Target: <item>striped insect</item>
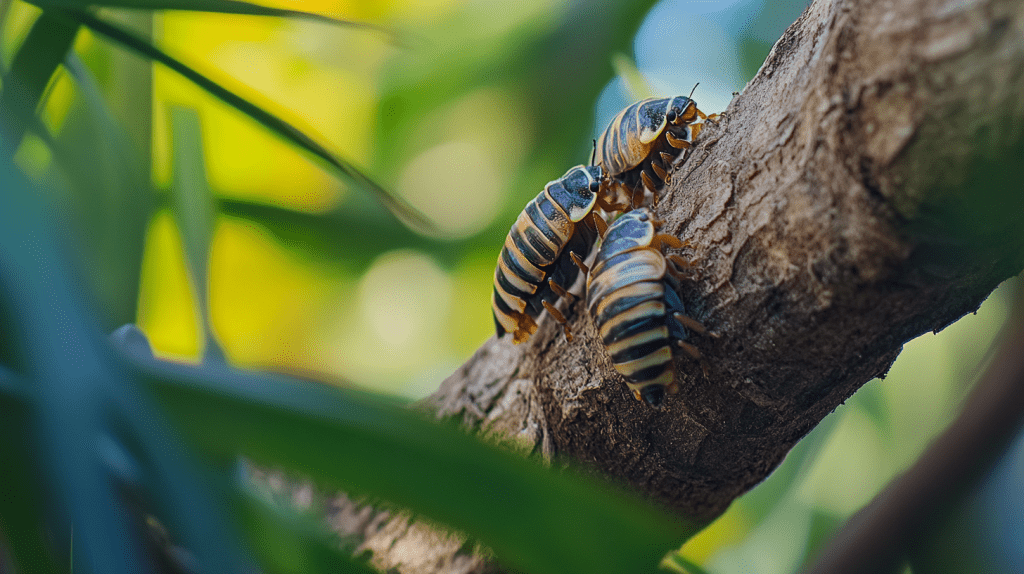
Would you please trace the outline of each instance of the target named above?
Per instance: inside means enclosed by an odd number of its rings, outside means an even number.
[[[564,316],[554,307],[559,298],[573,299],[568,290],[582,271],[585,275],[587,270],[584,262],[599,234],[606,230],[607,226],[594,207],[607,182],[599,166],[575,166],[560,178],[548,183],[540,194],[528,203],[511,228],[499,256],[493,282],[492,309],[498,337],[511,332],[516,344],[526,341],[537,329],[536,317],[545,309],[561,324],[568,339],[572,337]]]
[[[661,224],[648,208],[640,208],[620,216],[606,231],[588,280],[587,291],[588,309],[616,370],[624,377],[635,398],[655,408],[662,405],[666,393],[673,394],[678,391],[672,363],[672,348],[673,344],[695,359],[701,359],[700,351],[687,341],[690,331],[707,335],[707,330],[697,321],[687,316],[678,294],[680,269],[690,264],[678,255],[663,256],[664,247],[680,248],[686,245],[677,238],[657,231]]]
[[[686,157],[686,153],[704,125],[696,120],[708,118],[689,97],[676,96],[669,98],[650,98],[634,103],[623,110],[613,119],[597,141],[595,163],[603,168],[612,181],[613,209],[625,210],[626,206],[642,205],[646,189],[651,191],[655,205],[658,199],[658,194],[670,177],[670,172]]]

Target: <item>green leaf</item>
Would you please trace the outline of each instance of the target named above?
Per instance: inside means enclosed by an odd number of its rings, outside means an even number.
[[[354,274],[362,273],[380,254],[397,249],[415,249],[431,255],[442,265],[455,266],[468,253],[492,251],[497,257],[497,249],[508,230],[506,222],[499,223],[472,237],[453,241],[425,237],[414,232],[392,219],[384,219],[346,202],[320,213],[309,213],[274,205],[231,198],[222,198],[219,203],[222,215],[247,220],[262,226],[286,247],[310,257],[332,260]]]
[[[146,40],[116,25],[100,19],[88,12],[68,9],[59,11],[70,19],[120,44],[160,63],[183,76],[222,101],[249,116],[276,134],[319,158],[348,178],[351,182],[372,194],[394,213],[424,228],[433,228],[432,223],[422,214],[401,199],[391,194],[348,161],[335,155],[311,137],[289,123],[231,91],[161,50]]]
[[[835,535],[844,522],[841,518],[829,512],[815,507],[812,511],[808,537],[800,567],[800,571],[806,571],[811,567],[822,549]]]
[[[554,471],[479,441],[458,430],[425,420],[421,415],[398,407],[376,396],[315,383],[222,368],[185,366],[139,357],[134,363],[174,420],[204,453],[228,461],[241,454],[261,464],[288,467],[328,487],[342,489],[351,494],[376,496],[464,532],[494,550],[501,563],[535,573],[594,572],[653,572],[666,552],[696,532],[697,526],[663,513],[641,497],[615,490],[570,470]]]
[[[13,559],[14,571],[27,572],[56,573],[60,571],[49,552],[48,543],[40,509],[42,505],[38,482],[33,474],[33,459],[30,442],[24,439],[30,420],[30,412],[20,388],[24,383],[15,379],[14,373],[0,366],[0,460],[4,461],[5,471],[0,473],[0,535]],[[0,328],[10,328],[5,323]]]
[[[14,58],[9,71],[3,78],[3,89],[0,93],[0,161],[5,161],[13,157],[32,118],[50,80],[72,45],[79,25],[46,13],[36,20]]]
[[[677,552],[673,552],[665,557],[660,564],[660,570],[677,574],[707,574],[707,572],[698,565]]]
[[[193,110],[177,107],[172,110],[174,180],[172,186],[175,206],[174,213],[181,232],[190,274],[194,285],[204,337],[204,360],[224,362],[225,356],[213,333],[209,312],[208,281],[209,252],[214,230],[217,212],[216,202],[208,187],[203,155],[203,145],[198,114]]]
[[[154,196],[143,157],[135,147],[105,101],[95,77],[74,52],[70,50],[63,65],[76,86],[76,97],[57,138],[51,141],[39,133],[51,146],[55,166],[64,175],[63,183],[71,196],[67,215],[77,223],[79,255],[91,271],[87,276],[103,310],[104,328],[108,329],[135,318],[139,279],[146,232],[154,204]]]
[[[110,8],[121,8],[155,10],[170,10],[208,12],[230,14],[307,19],[334,25],[351,27],[392,34],[389,30],[373,24],[340,19],[320,14],[297,10],[275,8],[234,0],[104,0],[84,2],[69,0],[32,0],[31,3],[45,9],[49,8],[84,9],[94,6]]]
[[[74,565],[77,570],[98,574],[148,571],[138,524],[140,506],[153,506],[195,558],[197,572],[253,572],[221,516],[219,500],[211,496],[211,488],[191,465],[138,383],[115,363],[110,347],[91,321],[87,300],[60,254],[59,241],[52,217],[41,205],[45,196],[25,181],[8,160],[0,163],[0,279],[0,308],[12,310],[1,330],[19,333],[11,344],[26,381],[26,413],[12,436],[22,437],[30,448],[32,464],[18,465],[18,471],[30,469],[31,487],[40,489],[47,503],[34,505],[35,511],[48,513],[47,528],[55,547],[70,549],[73,530]],[[4,496],[31,496],[21,487],[14,491],[3,490]]]

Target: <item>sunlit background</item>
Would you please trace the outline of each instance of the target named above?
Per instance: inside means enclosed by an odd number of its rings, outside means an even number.
[[[83,30],[76,46],[125,131],[150,164],[141,166],[155,185],[155,215],[147,221],[136,311],[114,308],[119,289],[105,269],[103,232],[83,241],[95,264],[90,276],[112,326],[135,318],[161,357],[197,362],[211,334],[233,365],[310,372],[412,400],[427,395],[493,333],[489,301],[496,254],[517,212],[550,180],[589,158],[590,141],[624,105],[647,95],[687,94],[699,82],[694,98],[706,113],[721,112],[757,70],[771,46],[807,4],[803,1],[697,0],[622,2],[403,0],[372,2],[335,0],[281,5],[382,26],[392,33],[296,20],[167,11],[150,19],[128,11],[107,14],[152,36],[164,50],[312,134],[428,216],[437,228],[415,234],[309,156],[164,67],[130,56]],[[681,553],[713,572],[791,573],[848,516],[915,460],[935,434],[953,418],[1011,304],[1009,292],[998,291],[980,310],[941,332],[909,342],[886,379],[872,381],[822,423],[767,482],[737,503],[714,525],[684,547]],[[201,167],[220,211],[212,226],[206,270],[191,274],[181,227],[173,208],[177,168],[184,162]],[[991,500],[1007,501],[1023,465],[1020,447],[1005,464],[1011,473],[972,509],[987,554],[986,571],[1024,571],[1021,542],[1003,543],[987,528],[1021,528],[1020,512],[1008,514]],[[42,119],[53,132],[82,129],[75,113],[85,99],[66,75],[52,84]],[[42,180],[73,176],[52,173],[48,147],[29,136],[16,157],[23,170]],[[4,23],[4,65],[39,11],[15,0]],[[119,204],[114,203],[82,212],[117,223]],[[208,330],[200,302],[208,298]]]

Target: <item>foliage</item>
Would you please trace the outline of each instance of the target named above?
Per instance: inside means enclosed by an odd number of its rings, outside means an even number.
[[[200,116],[184,107],[172,110],[173,172],[169,197],[151,188],[146,159],[118,122],[119,110],[105,102],[102,83],[75,47],[86,29],[173,70],[367,191],[405,221],[429,232],[431,226],[399,197],[386,191],[362,170],[277,114],[169,53],[101,7],[184,10],[309,19],[380,32],[376,26],[225,0],[86,3],[40,0],[41,14],[31,22],[4,78],[0,108],[4,157],[0,254],[2,258],[3,312],[3,453],[16,471],[5,476],[1,529],[17,570],[116,572],[152,568],[220,572],[251,570],[253,559],[272,572],[368,571],[361,563],[341,554],[318,528],[266,504],[237,470],[239,457],[300,472],[321,484],[393,503],[459,529],[492,548],[501,562],[532,572],[652,570],[665,552],[696,530],[640,500],[568,470],[556,472],[432,422],[388,399],[318,383],[241,371],[227,365],[207,308],[211,248],[218,209],[277,230],[298,224],[304,241],[343,221],[366,224],[341,226],[350,235],[326,234],[366,264],[378,253],[402,244],[449,253],[451,245],[411,233],[354,199],[322,215],[235,199],[220,200],[208,185]],[[115,309],[138,290],[144,230],[162,205],[173,206],[199,311],[205,347],[202,366],[179,365],[153,358],[146,335],[131,325],[118,329],[108,345],[99,329],[135,312]],[[587,126],[585,106],[555,123],[567,128],[562,148]],[[592,95],[611,73],[610,68],[594,70],[567,102]],[[635,26],[643,10],[612,6],[607,18],[624,18]],[[547,29],[533,38],[537,51],[564,33]],[[518,86],[524,75],[552,74],[523,66],[505,81]],[[72,249],[55,221],[71,220]],[[55,116],[47,108],[64,96],[69,107]],[[617,43],[629,40],[629,26],[621,26]],[[545,516],[548,527],[536,529],[538,516]]]
[[[239,468],[241,456],[437,520],[492,548],[500,562],[530,572],[647,572],[732,572],[756,563],[760,574],[790,571],[805,563],[840,521],[911,460],[950,416],[1006,309],[1001,295],[951,332],[912,343],[885,383],[873,382],[808,436],[772,477],[675,553],[697,528],[573,470],[557,472],[419,416],[387,395],[230,367],[310,368],[344,375],[366,386],[394,391],[425,367],[405,355],[428,355],[425,389],[491,332],[487,301],[496,248],[522,205],[549,179],[588,159],[591,133],[630,97],[612,81],[616,71],[644,90],[664,88],[659,64],[686,87],[714,72],[707,46],[733,45],[737,71],[718,90],[739,89],[804,2],[739,2],[713,15],[690,14],[692,29],[651,54],[656,28],[674,22],[650,2],[523,2],[498,19],[480,2],[347,6],[351,19],[257,5],[229,0],[38,0],[32,7],[13,0],[0,4],[7,57],[0,98],[0,456],[0,542],[20,571],[124,571],[132,567],[221,572],[261,569],[272,572],[370,571],[309,519],[267,500]],[[258,55],[276,64],[276,83],[219,69],[218,58],[252,63],[218,41],[235,23],[265,20],[242,44],[284,39],[297,56]],[[152,357],[184,354],[203,363],[185,366]],[[257,263],[241,269],[229,254],[234,248]],[[637,30],[639,72],[628,58]],[[340,335],[333,333],[332,321],[358,323]]]

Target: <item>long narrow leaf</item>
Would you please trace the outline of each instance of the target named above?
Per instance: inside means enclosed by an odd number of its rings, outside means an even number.
[[[4,285],[3,306],[14,311],[10,321],[19,334],[14,349],[24,365],[30,407],[18,433],[30,442],[35,460],[33,482],[48,490],[49,506],[57,515],[50,521],[58,548],[69,548],[71,529],[77,524],[74,566],[99,574],[143,569],[143,555],[132,525],[98,456],[97,447],[104,431],[101,419],[106,405],[98,389],[107,382],[102,363],[96,361],[97,344],[79,321],[80,302],[68,284],[67,270],[57,261],[55,239],[49,234],[37,204],[39,199],[9,161],[0,162],[0,199],[4,207],[0,212],[0,284]]]
[[[118,26],[100,19],[88,12],[68,9],[54,11],[65,15],[70,19],[122,45],[164,65],[186,78],[224,102],[252,118],[273,132],[319,158],[349,178],[353,183],[374,195],[393,212],[425,228],[433,228],[432,223],[422,214],[401,199],[391,194],[348,161],[335,155],[311,137],[294,126],[224,87],[156,47],[146,40]]]
[[[569,471],[556,472],[483,443],[455,429],[433,423],[373,396],[304,381],[221,368],[184,366],[141,357],[134,362],[170,414],[203,452],[227,461],[241,453],[261,464],[287,467],[311,477],[320,484],[360,495],[374,495],[463,531],[493,549],[502,563],[533,573],[589,572],[594,573],[653,572],[664,554],[697,530],[681,519],[673,519],[637,497],[602,486]]]
[[[147,168],[149,153],[140,154],[104,99],[97,79],[72,49],[65,57],[64,67],[77,86],[75,103],[52,147],[55,167],[63,172],[66,182],[78,204],[68,210],[84,233],[80,251],[91,271],[88,275],[103,311],[104,327],[108,329],[135,319],[145,234],[155,200]],[[148,90],[139,96],[149,101]],[[149,130],[136,126],[147,134]],[[148,118],[137,118],[141,123]]]
[[[272,17],[299,18],[335,25],[376,31],[391,35],[390,31],[374,24],[334,18],[320,14],[298,10],[275,8],[234,0],[109,0],[87,1],[63,0],[31,0],[31,3],[43,8],[61,8],[83,10],[93,6],[112,8],[121,8],[155,10],[171,10],[205,12]]]
[[[78,29],[78,25],[45,13],[36,20],[15,56],[8,73],[4,75],[0,95],[0,161],[5,161],[14,155],[43,95],[45,88],[72,45]]]
[[[208,485],[203,481],[136,382],[119,368],[86,309],[86,300],[60,254],[57,231],[41,204],[43,195],[26,182],[9,161],[0,163],[0,262],[1,308],[12,311],[5,329],[18,333],[11,350],[29,384],[25,384],[28,408],[16,435],[32,449],[34,487],[45,490],[48,504],[36,505],[37,512],[50,512],[49,529],[58,548],[74,548],[73,569],[96,574],[150,571],[136,516],[125,495],[129,492],[143,494],[136,499],[152,504],[194,555],[197,572],[249,572],[254,570],[229,531]],[[20,492],[3,490],[5,496],[19,496]],[[24,571],[37,571],[27,564]]]
[[[4,461],[4,471],[0,473],[0,533],[14,562],[14,571],[25,572],[56,573],[61,571],[50,555],[40,509],[43,503],[38,483],[32,472],[34,465],[31,446],[23,438],[31,420],[30,410],[20,387],[25,383],[15,379],[14,373],[0,366],[0,460]],[[10,325],[0,325],[1,329]]]
[[[172,110],[174,179],[172,189],[175,204],[174,215],[182,236],[189,272],[194,286],[204,339],[204,361],[224,362],[225,355],[213,332],[209,309],[208,271],[210,247],[215,229],[217,213],[216,201],[210,191],[207,182],[199,117],[194,110],[176,107]]]
[[[304,255],[316,258],[326,258],[342,264],[353,274],[361,274],[380,254],[397,249],[415,249],[429,254],[442,265],[454,266],[468,253],[487,251],[499,244],[509,228],[501,222],[470,238],[448,241],[420,236],[394,220],[387,220],[367,214],[343,202],[322,213],[309,213],[275,205],[224,197],[219,203],[221,215],[244,219],[262,226],[286,247]]]

